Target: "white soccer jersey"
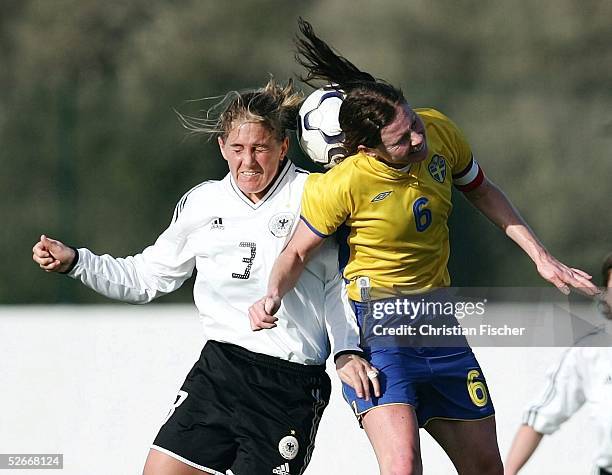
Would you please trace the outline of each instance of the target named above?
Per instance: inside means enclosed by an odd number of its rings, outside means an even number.
[[[345,350],[359,350],[359,332],[338,271],[337,246],[330,238],[308,263],[295,288],[283,298],[276,329],[252,332],[248,316],[248,306],[266,294],[268,278],[275,260],[287,243],[299,220],[301,195],[307,174],[287,160],[265,197],[254,204],[241,192],[230,174],[220,181],[207,181],[191,189],[178,203],[171,223],[154,244],[135,256],[117,258],[107,255],[99,256],[84,248],[79,249],[78,262],[69,275],[107,297],[132,303],[146,303],[159,296],[176,290],[197,269],[194,297],[204,327],[206,339],[235,344],[253,352],[266,354],[302,364],[323,364],[330,352],[327,328],[332,341],[334,353]]]
[[[596,467],[612,472],[612,348],[570,348],[558,363],[548,371],[548,385],[541,395],[525,412],[523,422],[542,434],[549,434],[554,432],[583,405],[590,406],[593,428],[597,431],[599,442],[594,462]]]

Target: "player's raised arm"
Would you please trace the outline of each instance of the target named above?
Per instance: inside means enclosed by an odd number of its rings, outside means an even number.
[[[516,243],[534,262],[539,273],[543,278],[554,285],[565,294],[569,294],[570,286],[590,295],[600,293],[598,289],[591,281],[591,276],[582,270],[570,267],[562,263],[549,253],[533,232],[507,197],[497,186],[485,177],[481,184],[473,190],[464,193],[468,200],[490,220],[499,227],[505,231],[506,235]]]
[[[33,248],[33,259],[44,271],[64,273],[98,293],[112,299],[135,304],[143,304],[179,288],[192,274],[195,264],[195,259],[190,249],[185,245],[183,217],[188,214],[192,206],[187,202],[181,216],[176,215],[169,227],[160,235],[154,244],[149,246],[139,254],[122,258],[117,258],[107,254],[98,255],[86,248],[75,249],[61,242],[42,235]]]
[[[319,236],[309,229],[305,222],[301,220],[289,243],[276,260],[270,275],[266,296],[255,303],[249,308],[249,317],[253,331],[274,328],[277,319],[274,315],[280,306],[282,297],[295,286],[308,260],[312,254],[323,242],[324,238]]]

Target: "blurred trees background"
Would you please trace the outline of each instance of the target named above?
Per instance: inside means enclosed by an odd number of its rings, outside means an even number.
[[[0,275],[0,303],[100,302],[105,300],[62,276],[44,274],[31,261],[31,248],[41,233],[99,252],[118,256],[135,253],[154,240],[169,222],[175,204],[185,191],[205,179],[218,179],[228,171],[215,145],[185,135],[172,109],[192,114],[211,102],[189,100],[221,95],[229,90],[261,86],[271,74],[280,79],[301,73],[293,58],[293,37],[300,14],[312,22],[319,34],[359,66],[402,87],[412,106],[434,106],[449,115],[464,131],[487,174],[504,189],[554,255],[596,274],[603,255],[612,250],[611,186],[612,182],[612,3],[604,0],[508,1],[504,2],[399,0],[288,1],[136,0],[0,0],[0,161],[2,264]],[[452,254],[450,266],[455,285],[542,285],[529,260],[458,195],[451,223]],[[161,301],[191,301],[189,285]],[[292,156],[305,163],[296,147]]]

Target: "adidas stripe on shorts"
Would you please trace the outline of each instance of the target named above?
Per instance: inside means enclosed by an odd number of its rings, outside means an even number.
[[[303,473],[311,458],[318,425],[323,412],[329,401],[331,385],[323,366],[310,366],[293,363],[266,355],[251,352],[235,345],[209,341],[204,347],[198,360],[189,373],[167,418],[154,441],[152,448],[208,473],[224,475],[298,475]]]

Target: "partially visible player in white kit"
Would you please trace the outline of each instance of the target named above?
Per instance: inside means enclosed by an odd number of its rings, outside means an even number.
[[[324,369],[332,340],[339,376],[367,397],[370,393],[369,364],[360,357],[358,326],[344,296],[337,264],[337,250],[334,244],[327,245],[309,263],[294,291],[285,297],[274,331],[253,332],[247,310],[251,302],[265,292],[270,270],[298,223],[302,190],[307,174],[286,158],[288,147],[287,129],[293,128],[301,97],[290,82],[283,86],[271,81],[262,90],[228,94],[224,111],[213,122],[182,117],[184,124],[193,131],[217,136],[221,152],[231,171],[222,181],[207,181],[191,189],[180,199],[169,227],[142,253],[124,258],[95,254],[84,247],[78,250],[43,235],[33,249],[33,259],[44,271],[65,273],[107,297],[132,303],[145,303],[179,288],[197,268],[193,295],[204,326],[206,342],[200,358],[189,373],[168,416],[155,439],[144,467],[144,475],[259,474],[302,475],[311,457],[318,423],[330,397],[330,381]]]
[[[584,406],[590,406],[592,429],[597,432],[599,444],[596,448],[593,470],[589,473],[596,475],[612,475],[612,351],[609,340],[610,333],[609,329],[589,335],[578,343],[582,347],[574,347],[566,351],[558,363],[549,369],[547,386],[539,397],[525,411],[523,422],[516,435],[506,461],[505,475],[516,475],[531,457],[545,435],[554,433],[563,423]],[[607,288],[600,303],[602,315],[608,320],[612,320],[612,253],[604,261],[602,268],[603,285]]]

